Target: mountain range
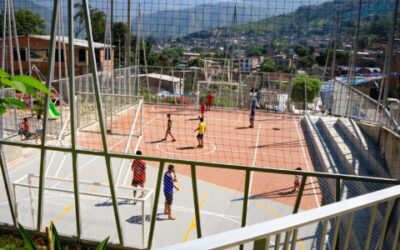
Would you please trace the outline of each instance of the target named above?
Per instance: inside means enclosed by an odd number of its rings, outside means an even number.
[[[261,20],[273,16],[291,12],[295,10],[300,6],[318,4],[325,2],[327,0],[273,0],[269,1],[261,0],[162,0],[131,0],[131,9],[132,25],[134,32],[137,28],[139,4],[142,17],[143,28],[142,33],[146,35],[151,35],[159,37],[173,37],[185,35],[197,31],[233,25],[234,7],[236,6],[237,25]],[[49,30],[51,19],[51,13],[53,6],[54,0],[13,0],[16,9],[25,8],[29,9],[43,17],[47,24],[47,30]],[[114,0],[114,20],[119,21],[126,22],[127,14],[127,0]],[[107,1],[90,1],[91,6],[107,13]],[[0,5],[4,6],[4,0],[0,0]],[[66,5],[64,9],[64,18],[66,15]],[[64,6],[67,1],[63,1]]]

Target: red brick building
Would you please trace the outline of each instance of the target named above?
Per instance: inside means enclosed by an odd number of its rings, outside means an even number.
[[[40,72],[33,70],[32,74],[40,78],[40,74],[46,76],[48,72],[48,67],[50,36],[40,35],[31,35],[27,36],[22,36],[18,37],[18,41],[20,50],[22,68],[25,75],[30,72],[29,67],[33,68],[37,68]],[[81,75],[89,73],[89,48],[87,40],[79,39],[74,39],[75,57],[75,75]],[[61,78],[66,77],[66,63],[65,56],[68,61],[68,37],[60,37],[57,41],[57,45],[55,55],[55,60],[54,79],[59,79],[59,70],[61,70]],[[94,46],[96,58],[96,62],[98,71],[109,70],[113,69],[114,53],[113,48],[106,48],[105,44],[95,42]],[[17,52],[15,44],[15,39],[13,39],[13,65],[15,74],[19,74]],[[10,71],[11,69],[9,47],[9,42],[7,39],[6,44],[6,57],[5,70]],[[3,55],[3,43],[0,41],[0,59]],[[66,50],[64,52],[64,46]]]

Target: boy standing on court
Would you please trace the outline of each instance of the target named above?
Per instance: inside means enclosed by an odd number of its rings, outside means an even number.
[[[132,182],[132,186],[135,187],[139,186],[140,188],[144,188],[144,186],[146,178],[146,162],[142,160],[135,159],[132,163],[131,167],[133,174]],[[135,200],[136,196],[136,188],[133,192],[133,197]],[[142,155],[142,153],[139,149],[136,153],[136,155]],[[144,196],[144,192],[142,190],[142,193],[140,197],[142,197]],[[133,204],[135,205],[136,203],[134,200]]]
[[[204,134],[206,130],[206,125],[203,118],[200,118],[200,122],[198,128],[194,130],[194,132],[198,131],[197,139],[198,141],[198,146],[196,147],[202,148],[204,147],[204,143],[203,138],[204,140]]]
[[[204,118],[205,106],[204,102],[202,99],[200,105],[200,109],[201,117],[199,118]]]
[[[254,128],[255,114],[255,109],[251,109],[251,112],[249,118],[250,123],[249,128]]]
[[[178,188],[176,174],[174,169],[174,165],[169,165],[167,170],[164,175],[163,181],[164,187],[165,202],[164,213],[165,214],[167,215],[169,220],[173,220],[176,218],[172,216],[172,211],[173,195],[174,187],[178,192],[179,190],[179,186]]]
[[[213,96],[210,91],[208,91],[207,98],[206,108],[208,108],[205,110],[210,110],[212,104],[213,98]]]
[[[167,122],[167,128],[165,136],[164,140],[163,138],[162,141],[166,141],[167,140],[167,136],[170,135],[172,138],[172,142],[175,142],[176,140],[174,136],[172,135],[171,131],[172,125],[171,114],[167,114],[168,121]]]

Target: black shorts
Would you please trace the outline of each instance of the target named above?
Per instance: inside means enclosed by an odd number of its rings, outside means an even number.
[[[165,204],[168,205],[172,205],[173,201],[173,193],[168,193],[164,192],[165,198]]]
[[[144,185],[144,181],[142,180],[132,180],[132,181],[131,185],[135,187],[136,187],[140,185]]]
[[[198,134],[197,137],[199,139],[203,139],[204,135],[205,134]]]

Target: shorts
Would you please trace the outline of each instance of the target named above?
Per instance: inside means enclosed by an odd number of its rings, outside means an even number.
[[[198,134],[197,137],[199,139],[203,139],[204,135],[205,134]]]
[[[296,180],[294,182],[294,187],[298,188],[300,185],[300,181]]]
[[[173,193],[170,193],[164,192],[165,198],[165,204],[168,205],[172,205],[173,201]]]
[[[140,185],[144,185],[144,182],[146,181],[142,180],[132,180],[132,181],[131,185],[135,187],[139,186]]]
[[[42,133],[42,129],[36,129],[35,132],[37,135],[41,135]]]

